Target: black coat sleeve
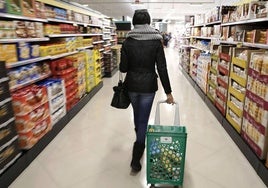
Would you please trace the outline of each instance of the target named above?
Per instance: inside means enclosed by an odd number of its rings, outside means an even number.
[[[165,92],[167,94],[171,93],[172,90],[171,89],[170,82],[167,69],[166,62],[165,54],[164,51],[163,46],[160,41],[157,50],[156,61],[157,69],[160,79],[161,82]]]
[[[124,73],[126,73],[128,70],[128,61],[126,49],[124,44],[123,42],[121,49],[120,59],[119,70]]]

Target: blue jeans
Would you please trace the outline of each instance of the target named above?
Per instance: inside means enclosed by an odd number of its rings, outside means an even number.
[[[146,132],[149,118],[153,102],[155,95],[155,93],[143,93],[129,92],[129,96],[131,101],[131,104],[133,108],[134,116],[134,121],[136,132],[136,142],[143,144],[145,144]]]

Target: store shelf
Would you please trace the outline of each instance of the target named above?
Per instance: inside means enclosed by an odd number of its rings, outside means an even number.
[[[0,43],[10,43],[25,42],[38,42],[45,41],[49,41],[49,38],[45,37],[43,38],[25,38],[9,39],[0,39]]]
[[[99,44],[104,43],[103,39],[102,41],[96,41],[92,43],[94,44]]]
[[[82,50],[89,49],[94,47],[92,44],[91,46],[81,47],[80,47],[76,49],[81,51]]]
[[[51,34],[53,35],[48,35],[49,38],[56,38],[67,37],[71,37],[86,36],[97,36],[102,34]]]
[[[97,27],[102,28],[102,26],[101,25],[91,24],[87,24],[88,26],[93,27]]]
[[[227,112],[226,117],[226,118],[233,127],[235,130],[236,131],[238,132],[236,133],[240,133],[241,131],[241,127]]]
[[[244,78],[240,76],[233,72],[231,72],[229,77],[234,80],[238,83],[245,88],[247,83],[247,82],[246,78]]]
[[[243,46],[252,47],[257,48],[268,49],[268,44],[255,44],[251,43],[243,42]]]
[[[48,20],[46,19],[36,18],[23,16],[12,14],[4,13],[0,13],[0,17],[3,18],[17,19],[22,20],[34,21],[39,22],[48,22]]]
[[[70,56],[68,55],[73,55],[79,52],[77,51],[72,51],[74,52],[70,52],[57,55],[51,56],[50,57],[51,60],[57,59],[63,57]]]
[[[252,19],[235,22],[227,23],[222,23],[221,26],[225,26],[238,25],[247,24],[251,23],[264,22],[268,22],[268,18],[260,18],[256,19]]]
[[[19,159],[4,172],[0,177],[0,188],[5,188],[9,186],[32,162],[44,149],[57,135],[71,120],[88,102],[103,86],[103,82],[100,82],[99,84],[92,89],[90,93],[89,93],[81,99],[80,100],[61,120],[54,125],[52,130],[50,131],[39,140],[30,150],[26,151],[24,151]]]
[[[235,96],[235,97],[241,101],[244,101],[245,96],[246,95],[242,93],[235,89],[231,86],[230,85],[228,90],[229,92],[230,93]]]
[[[235,129],[220,112],[208,97],[206,96],[203,100],[214,115],[218,121],[223,127],[244,155],[255,170],[258,175],[262,180],[267,187],[268,185],[268,168],[265,167],[264,161],[260,160],[258,157],[250,147],[243,139],[240,135]],[[195,89],[196,85],[196,84],[186,72],[182,69],[183,74],[186,78],[191,84]]]
[[[41,57],[27,60],[15,62],[13,63],[6,63],[6,68],[12,68],[20,66],[29,64],[42,61],[47,60],[51,58],[52,57],[49,56],[45,57]]]
[[[13,92],[17,90],[32,84],[38,81],[44,80],[45,79],[51,76],[51,74],[45,74],[47,75],[43,75],[35,79],[30,80],[22,84],[19,84],[12,87],[10,87],[10,92]]]

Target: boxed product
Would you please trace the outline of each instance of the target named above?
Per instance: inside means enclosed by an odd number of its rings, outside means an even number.
[[[259,18],[263,18],[268,17],[268,2],[266,1],[259,1],[256,6],[257,6],[256,9],[256,17]]]
[[[245,35],[244,42],[253,43],[254,43],[255,40],[256,30],[253,30],[249,31],[245,31]]]
[[[37,124],[41,121],[42,121],[48,117],[50,113],[49,112],[49,105],[50,104],[47,103],[43,104],[27,114],[23,115],[16,115],[15,121],[16,125],[16,128],[17,132],[21,133],[24,132],[28,132],[33,129],[36,125]]]
[[[12,118],[7,121],[1,124],[0,125],[0,147],[4,145],[6,143],[12,138],[15,136],[16,136],[16,132],[15,127],[14,118]]]
[[[5,0],[0,0],[0,12],[6,12],[6,7]]]
[[[57,111],[52,114],[51,115],[52,126],[54,125],[61,119],[66,115],[66,105],[64,105],[57,110]]]
[[[37,36],[35,25],[35,22],[25,22],[25,29],[27,34],[27,38],[36,38]]]
[[[20,0],[21,2],[22,15],[30,17],[34,17],[36,16],[35,13],[35,4],[34,0]]]
[[[43,23],[35,22],[35,27],[36,37],[39,38],[43,38],[44,36]]]
[[[46,18],[45,11],[45,6],[43,2],[35,1],[34,0],[35,6],[34,4],[35,9],[35,13],[37,18],[40,18],[45,19]]]
[[[47,92],[45,87],[33,85],[28,87],[17,91],[12,94],[12,104],[14,112],[17,116],[21,116],[25,115],[29,113],[40,106],[48,101]]]
[[[13,163],[15,158],[17,158],[20,154],[19,148],[18,147],[18,143],[17,136],[15,136],[6,143],[2,146],[0,148],[0,175],[6,169]]]
[[[255,37],[255,43],[264,44],[268,44],[268,38],[267,40],[268,34],[268,30],[264,29],[266,30],[256,30]]]
[[[0,21],[0,39],[2,39],[15,38],[16,34],[15,33],[15,29],[14,22],[12,21]]]
[[[22,149],[29,149],[33,147],[47,132],[51,130],[52,126],[51,127],[51,122],[50,117],[48,117],[42,121],[38,122],[33,129],[32,128],[29,132],[19,133],[19,137],[18,139],[19,143],[19,147]]]
[[[17,43],[17,47],[18,59],[20,61],[27,60],[31,58],[31,48],[29,43],[23,42],[19,42],[21,43]]]
[[[62,79],[49,79],[45,81],[39,83],[39,85],[44,86],[46,87],[47,91],[47,92],[49,99],[51,99],[60,94],[61,93],[65,93],[64,84],[64,80]]]
[[[22,13],[21,4],[20,0],[6,0],[6,12],[12,14],[21,15]]]
[[[31,45],[30,48],[30,52],[31,58],[36,58],[40,56],[39,45]]]
[[[251,1],[253,2],[243,4],[243,10],[242,19],[251,19],[256,18],[256,13],[257,9],[258,1]]]
[[[25,21],[14,21],[15,29],[16,37],[19,38],[27,38],[27,32],[26,28]]]
[[[263,75],[268,75],[268,54],[263,52],[256,52],[251,54],[251,58],[250,62],[249,67],[258,72],[258,74]]]
[[[18,61],[17,54],[17,49],[16,44],[0,44],[0,58],[1,60],[6,62],[7,63],[11,63],[16,62]]]
[[[62,93],[62,94],[50,100],[50,110],[51,114],[55,112],[60,107],[64,105],[66,101],[65,93]]]
[[[263,133],[263,128],[259,127],[257,123],[254,120],[254,118],[246,117],[246,118],[244,117],[242,126],[242,130],[241,134],[242,136],[245,140],[251,147],[260,159],[265,159],[267,151],[268,141],[265,137],[265,133]]]

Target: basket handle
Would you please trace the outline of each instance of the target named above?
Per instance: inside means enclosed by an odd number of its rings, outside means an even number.
[[[165,103],[167,104],[166,100],[162,100],[157,102],[156,110],[155,119],[155,123],[153,124],[157,125],[160,125],[160,104]],[[174,125],[179,126],[180,124],[179,108],[179,105],[176,101],[174,104],[175,106]]]

